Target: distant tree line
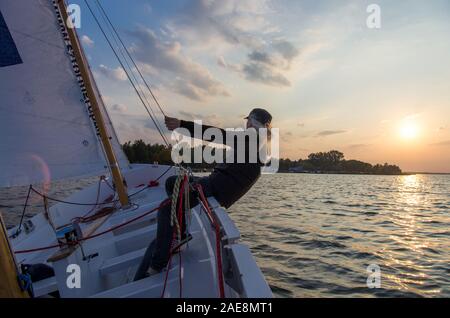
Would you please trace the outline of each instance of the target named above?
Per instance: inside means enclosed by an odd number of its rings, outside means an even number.
[[[122,147],[130,163],[152,163],[157,162],[161,164],[173,164],[171,157],[171,150],[164,145],[156,144],[148,144],[141,140],[137,140],[132,143],[129,141],[125,143]]]
[[[343,153],[336,150],[331,150],[333,151],[325,152],[311,153],[308,157],[308,159],[301,159],[297,160],[283,159],[280,160],[280,171],[307,172],[345,173],[366,174],[395,175],[402,174],[402,170],[396,165],[391,165],[387,163],[374,165],[357,160],[346,160]]]
[[[130,141],[125,143],[122,147],[130,163],[156,163],[168,165],[172,165],[171,153],[172,149],[164,145],[156,144],[147,144],[142,140],[137,140],[132,143]],[[215,164],[209,164],[204,161],[202,157],[202,163],[193,163],[194,161],[195,148],[191,148],[189,163],[184,163],[184,165],[193,169],[196,170],[212,169]],[[216,151],[226,151],[223,149],[209,147],[209,151],[214,155]],[[203,146],[196,146],[201,148],[202,154],[207,146],[201,145]]]
[[[301,172],[324,173],[340,173],[393,175],[402,174],[402,170],[397,166],[386,163],[373,165],[372,164],[356,160],[346,160],[343,153],[337,150],[333,150],[328,152],[311,153],[307,159],[300,159],[296,160],[286,159],[280,159],[279,168],[280,172]],[[137,140],[132,143],[128,142],[123,145],[123,149],[128,158],[131,163],[146,163],[173,164],[171,157],[171,148],[158,144],[148,144],[141,140]],[[187,166],[195,170],[213,169],[214,164],[209,164],[203,161],[202,163],[186,163]],[[190,158],[190,162],[194,162],[194,148],[191,148]],[[225,151],[223,149],[212,148],[208,150],[214,154],[215,151]],[[202,148],[204,150],[206,146],[197,146]]]

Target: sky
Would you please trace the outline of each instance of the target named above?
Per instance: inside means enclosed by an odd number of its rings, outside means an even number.
[[[309,153],[336,149],[342,151],[347,159],[357,159],[375,164],[386,162],[399,165],[405,171],[450,172],[450,2],[446,0],[421,1],[417,0],[394,1],[252,0],[175,0],[167,1],[145,0],[103,0],[102,3],[126,45],[169,116],[185,119],[201,119],[205,123],[222,127],[244,127],[244,116],[254,107],[263,107],[273,114],[273,126],[280,129],[280,157],[295,159],[306,158]],[[82,0],[70,0],[81,7],[81,28],[77,30],[99,87],[108,108],[121,142],[138,139],[162,143],[162,140],[129,83],[125,74]],[[373,3],[380,7],[380,28],[369,28],[366,22],[371,13],[366,8]],[[152,105],[161,121],[161,113]],[[89,0],[95,11],[95,1]]]

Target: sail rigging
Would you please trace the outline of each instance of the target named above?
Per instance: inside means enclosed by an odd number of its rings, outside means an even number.
[[[166,115],[159,101],[145,78],[139,68],[120,36],[104,8],[98,0],[96,2],[100,15],[107,26],[103,26],[93,9],[87,0],[84,1],[93,18],[104,37],[121,67],[126,74],[127,78],[134,90],[144,108],[155,126],[166,146],[170,147],[170,144],[163,132],[161,125],[147,97],[147,95],[141,84],[143,83],[145,87],[160,111],[165,117]],[[110,36],[107,35],[106,28],[111,32]],[[115,47],[112,42],[116,43]],[[139,74],[140,81],[138,78],[137,78]]]

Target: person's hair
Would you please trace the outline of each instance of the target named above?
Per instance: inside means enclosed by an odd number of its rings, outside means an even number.
[[[253,127],[257,130],[261,129],[262,128],[266,128],[267,130],[267,136],[269,142],[271,138],[271,123],[265,124],[262,123],[252,116],[251,115],[248,119],[250,122],[252,127]]]
[[[259,140],[259,149],[261,149],[265,144],[266,146],[266,155],[270,157],[271,149],[271,127],[272,129],[271,123],[264,124],[262,123],[252,116],[251,116],[247,119],[250,121],[251,127],[255,128],[258,132],[259,129],[266,128],[267,130],[267,139],[263,141]]]

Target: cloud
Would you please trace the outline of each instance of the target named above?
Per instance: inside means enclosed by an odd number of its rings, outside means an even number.
[[[284,39],[282,40],[278,40],[262,49],[254,50],[248,54],[246,63],[241,67],[245,78],[248,80],[274,86],[290,86],[291,84],[283,72],[290,70],[293,61],[300,55],[300,51],[290,42]]]
[[[116,130],[120,137],[121,142],[132,141],[140,139],[143,139],[148,142],[154,143],[158,143],[162,144],[164,142],[155,126],[153,122],[147,115],[124,113],[113,111],[115,112],[109,112],[115,125]],[[159,123],[162,128],[162,131],[170,141],[170,133],[164,127],[164,125],[159,118]]]
[[[196,120],[200,120],[205,121],[205,124],[207,124],[206,121],[210,123],[213,122],[217,122],[217,115],[213,114],[209,115],[204,114],[194,113],[183,111],[179,111],[178,113],[184,118],[187,120],[192,120],[190,121]]]
[[[226,67],[228,66],[223,56],[219,56],[218,60],[217,58],[217,63],[219,66]]]
[[[145,63],[137,62],[137,66],[141,72],[142,73],[145,75],[149,75],[150,76],[155,77],[160,75],[156,69],[150,65]]]
[[[291,68],[291,64],[300,54],[300,50],[293,45],[292,43],[286,40],[279,40],[261,49],[257,50],[253,50],[248,56],[248,60],[254,62],[262,63],[279,69],[289,70]]]
[[[140,61],[172,75],[168,87],[173,91],[195,101],[203,101],[209,96],[230,96],[229,92],[220,81],[210,74],[206,68],[193,61],[186,54],[203,55],[207,51],[209,55],[218,56],[216,65],[235,73],[247,81],[273,87],[288,87],[292,86],[289,72],[292,68],[293,63],[301,56],[305,59],[308,55],[308,45],[300,50],[297,44],[281,35],[280,22],[276,26],[273,17],[276,6],[271,0],[190,0],[169,18],[165,19],[157,34],[153,31],[141,27],[131,33],[139,40],[133,45],[132,49]],[[292,40],[301,41],[302,37],[294,32],[287,32]],[[199,84],[193,79],[200,79],[208,85]],[[181,78],[173,83],[173,76]],[[227,63],[227,59],[231,59],[234,63]]]
[[[87,35],[83,35],[81,38],[81,42],[86,46],[89,47],[93,47],[95,42],[88,36]]]
[[[272,11],[270,1],[266,0],[192,0],[166,25],[174,37],[182,39],[194,49],[202,48],[211,52],[220,52],[227,53],[241,49],[248,52],[247,56],[241,61],[235,64],[227,63],[224,57],[221,53],[216,63],[220,66],[236,73],[248,81],[276,87],[286,87],[292,85],[285,72],[289,70],[294,59],[299,56],[300,52],[293,43],[284,38],[280,38],[278,32],[275,37],[271,35],[274,27],[270,22],[268,16]]]
[[[274,46],[275,50],[283,56],[286,61],[291,62],[300,54],[300,51],[293,44],[286,40],[280,40],[276,42],[275,42],[273,46]]]
[[[403,120],[412,120],[417,118],[421,116],[421,113],[412,113],[414,114],[410,114],[403,118]]]
[[[214,78],[208,69],[190,59],[182,54],[181,46],[180,42],[163,40],[158,37],[152,30],[144,27],[138,27],[137,29],[128,32],[138,41],[130,48],[132,53],[140,63],[146,64],[153,68],[164,72],[171,78],[169,87],[177,93],[185,96],[193,100],[203,100],[211,96],[229,96],[229,93],[221,82]]]
[[[345,130],[324,130],[319,132],[314,136],[319,137],[325,137],[333,135],[342,134],[348,132]]]
[[[444,141],[430,144],[432,146],[450,146],[450,140],[446,140],[448,141]]]
[[[126,105],[122,104],[116,104],[112,105],[111,109],[114,111],[121,113],[125,113],[128,109],[128,107]]]
[[[121,142],[132,141],[140,139],[144,139],[146,142],[163,144],[163,140],[160,135],[154,127],[147,123],[139,122],[138,121],[134,122],[128,122],[118,121],[118,123],[115,127],[120,137]]]
[[[188,82],[186,82],[180,79],[175,80],[170,86],[171,90],[192,100],[199,101],[205,100],[202,91],[197,87]]]
[[[290,131],[288,131],[281,134],[281,140],[285,142],[289,142],[291,141],[293,137],[293,133]]]
[[[240,65],[227,63],[222,55],[218,60],[218,65],[238,73],[249,81],[264,84],[270,86],[287,87],[291,85],[291,83],[287,77],[283,74],[286,71],[290,70],[292,62],[300,53],[290,42],[284,40],[262,49],[253,49],[247,56],[247,61]]]
[[[253,52],[249,58],[249,62],[242,64],[242,65],[227,63],[223,57],[222,57],[217,61],[218,65],[235,72],[239,74],[247,80],[253,82],[264,84],[269,86],[282,87],[287,87],[291,85],[291,83],[277,68],[274,61],[272,63],[271,57],[262,53]]]
[[[272,27],[265,18],[265,14],[270,12],[268,0],[190,0],[168,24],[168,28],[174,33],[191,42],[193,41],[204,44],[229,44],[233,45],[242,44],[248,46],[256,46],[260,44],[261,40],[251,34],[252,31],[260,31]]]
[[[276,63],[270,55],[265,52],[255,50],[248,55],[249,60],[269,65],[275,65]]]
[[[251,62],[242,66],[242,72],[245,78],[250,81],[257,82],[268,85],[273,86],[290,86],[291,84],[289,80],[283,75],[272,68],[267,66],[262,63],[257,63]]]
[[[352,144],[350,145],[346,148],[353,149],[359,149],[364,148],[370,146],[370,144]]]
[[[100,74],[110,79],[116,80],[119,81],[125,81],[127,80],[127,76],[124,70],[120,67],[118,67],[114,69],[112,69],[102,64],[98,67]]]

